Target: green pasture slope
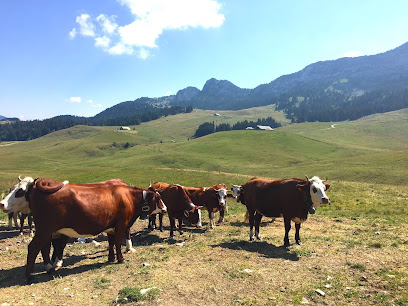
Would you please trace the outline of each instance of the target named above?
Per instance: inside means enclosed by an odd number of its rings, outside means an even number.
[[[223,182],[227,184],[242,184],[254,176],[276,178],[313,176],[328,177],[332,187],[328,192],[332,200],[332,208],[322,208],[320,213],[332,216],[342,215],[353,216],[376,216],[407,221],[408,175],[408,109],[370,116],[353,122],[288,124],[283,115],[274,111],[270,106],[234,112],[219,112],[221,117],[215,117],[213,111],[196,111],[192,113],[165,117],[155,121],[131,127],[132,131],[118,131],[116,127],[98,127],[78,126],[50,134],[35,140],[18,143],[0,143],[0,191],[5,192],[16,180],[19,175],[71,181],[78,183],[94,182],[114,178],[123,178],[127,183],[146,188],[150,183],[158,180],[190,186],[204,186]],[[191,139],[198,125],[205,121],[234,122],[247,119],[252,120],[271,115],[286,126],[272,131],[234,131],[218,133],[197,139]]]

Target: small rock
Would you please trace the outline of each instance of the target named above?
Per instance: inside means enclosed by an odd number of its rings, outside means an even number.
[[[253,273],[253,270],[249,269],[244,269],[244,272],[249,274]]]
[[[92,299],[97,299],[99,297],[95,295],[96,296],[92,296]]]
[[[302,304],[309,304],[309,301],[305,298],[303,296],[301,303]]]
[[[77,241],[81,243],[85,243],[86,241],[86,239],[84,238],[78,238]]]
[[[94,240],[92,240],[92,243],[94,247],[99,247],[101,244],[98,242]]]
[[[64,288],[65,291],[70,289],[66,287],[67,288]]]
[[[353,289],[351,288],[353,287],[347,287],[344,289],[349,290]]]
[[[362,281],[367,281],[367,277],[365,276],[363,276],[359,279]]]
[[[85,251],[81,251],[80,253],[81,255],[85,255]]]
[[[332,277],[331,276],[327,276],[327,281],[333,280],[332,279]]]
[[[152,264],[150,264],[146,262],[144,263],[142,263],[142,267],[148,267]]]
[[[72,298],[74,295],[72,294],[69,294],[65,296]]]
[[[35,294],[30,295],[33,297],[34,297],[37,295]]]
[[[184,242],[179,242],[181,243],[176,243],[177,246],[183,246],[184,244]]]
[[[141,289],[140,292],[141,294],[145,294],[151,290],[154,289],[156,289],[156,287],[149,287],[151,288]]]
[[[390,278],[395,278],[395,275],[392,275],[388,274],[387,276]]]
[[[325,296],[325,294],[322,290],[318,289],[315,290],[315,291],[318,295],[323,296]]]
[[[380,231],[378,231],[374,233],[377,235],[380,235]]]
[[[10,250],[9,249],[7,246],[5,249],[6,252]]]
[[[326,288],[328,289],[332,287],[332,285],[328,284],[326,284],[325,287]]]

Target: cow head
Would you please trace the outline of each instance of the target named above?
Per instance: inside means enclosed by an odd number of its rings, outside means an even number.
[[[167,208],[163,201],[162,200],[160,195],[158,192],[149,190],[143,190],[143,203],[141,211],[140,219],[145,220],[149,215],[154,214],[163,213],[167,212]]]
[[[176,188],[178,193],[178,197],[177,197],[184,208],[184,216],[187,218],[191,225],[198,227],[202,227],[201,216],[201,211],[202,207],[194,205],[191,200],[184,188],[180,185],[172,185],[172,188]]]
[[[313,204],[313,207],[316,208],[323,204],[329,204],[330,200],[328,196],[326,195],[325,191],[326,191],[330,188],[330,184],[324,184],[324,183],[319,177],[315,176],[310,179],[310,180],[306,177],[307,178],[310,185],[310,192],[311,200]]]
[[[6,197],[0,201],[0,209],[7,213],[12,212],[21,212],[27,214],[31,212],[29,207],[29,203],[26,197],[26,193],[32,187],[34,183],[34,179],[30,177],[26,177],[22,180],[19,175],[19,183],[10,189],[10,193]]]
[[[220,207],[225,208],[227,203],[227,189],[222,188],[220,189],[216,189],[216,194],[218,198],[218,202]]]
[[[233,196],[236,199],[238,199],[239,196],[242,188],[242,186],[238,185],[232,185],[233,187],[232,186],[231,190],[233,193],[232,197]]]

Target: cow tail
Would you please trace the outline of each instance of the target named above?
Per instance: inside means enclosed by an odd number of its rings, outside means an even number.
[[[247,209],[245,216],[244,222],[248,223],[249,221],[249,212]]]

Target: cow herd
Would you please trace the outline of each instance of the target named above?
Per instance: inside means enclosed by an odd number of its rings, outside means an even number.
[[[167,213],[170,223],[170,237],[173,237],[178,219],[178,229],[181,235],[183,222],[199,227],[201,226],[201,210],[208,210],[210,228],[214,228],[216,211],[220,213],[219,222],[223,222],[227,204],[227,197],[233,197],[246,206],[250,229],[250,240],[260,239],[259,226],[263,216],[274,218],[283,217],[285,226],[284,246],[289,246],[289,233],[292,220],[296,227],[295,239],[297,244],[301,244],[299,233],[301,224],[307,219],[309,213],[314,214],[317,207],[331,202],[325,192],[330,186],[316,176],[310,179],[296,179],[270,180],[258,178],[253,178],[243,185],[233,185],[230,192],[224,183],[208,187],[195,188],[161,182],[157,182],[145,189],[129,186],[119,178],[102,182],[86,184],[72,184],[67,181],[58,182],[45,179],[21,178],[6,197],[0,201],[0,209],[7,213],[32,215],[35,225],[35,234],[28,247],[26,274],[27,282],[32,282],[36,257],[41,252],[47,272],[52,273],[62,265],[63,252],[69,237],[77,238],[94,236],[103,232],[107,233],[109,248],[107,261],[122,263],[124,259],[121,251],[122,239],[126,238],[126,251],[133,250],[129,230],[137,218],[144,219],[149,218],[149,229],[156,229],[156,215],[159,219],[159,229],[163,231],[163,214]],[[54,250],[50,259],[51,244]]]

